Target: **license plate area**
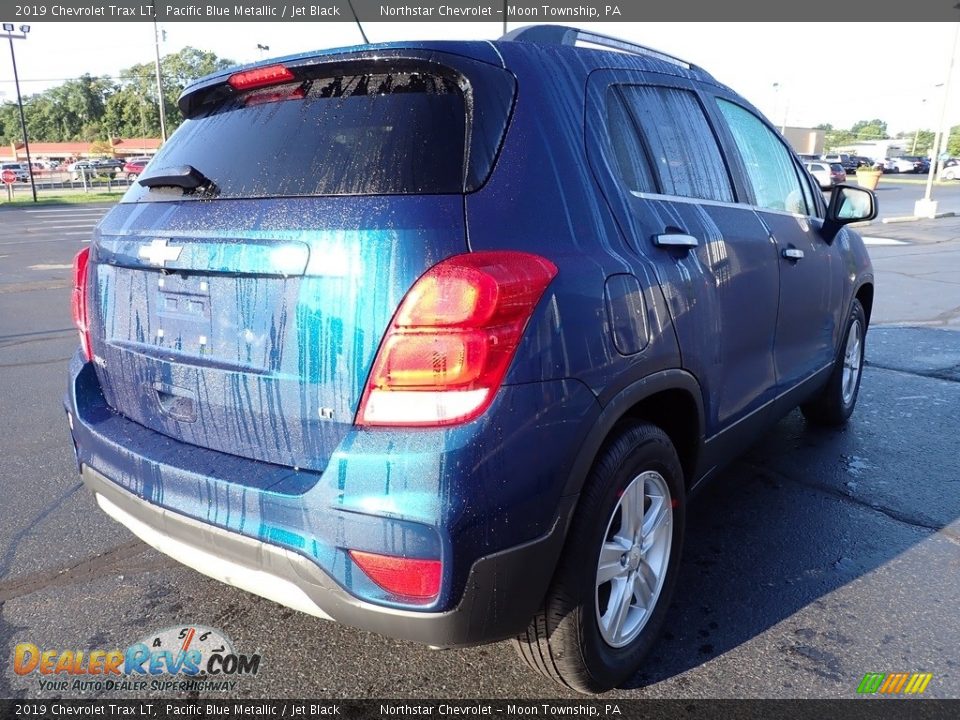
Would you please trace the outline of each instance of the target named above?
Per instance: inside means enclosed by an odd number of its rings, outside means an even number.
[[[156,296],[156,322],[152,340],[158,347],[167,347],[180,352],[202,355],[210,353],[213,331],[210,285],[211,281],[208,276],[171,274],[160,274],[157,279]]]

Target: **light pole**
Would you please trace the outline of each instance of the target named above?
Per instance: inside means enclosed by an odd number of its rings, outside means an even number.
[[[939,121],[935,128],[935,135],[930,166],[927,179],[924,197],[915,203],[914,214],[919,217],[935,217],[937,209],[937,201],[931,200],[933,180],[940,162],[941,144],[944,135],[942,131],[946,118],[950,87],[957,49],[957,44],[960,39],[960,23],[956,23],[952,42],[950,59],[944,84],[943,96]]]
[[[916,151],[916,147],[918,140],[920,130],[920,126],[918,125],[913,141],[911,151],[911,155],[915,155]],[[927,102],[927,98],[921,99],[921,107]]]
[[[9,41],[17,99],[19,110],[20,121],[31,186],[33,201],[37,203],[37,196],[32,164],[29,147],[29,143],[20,88],[13,41],[15,39],[25,39],[30,30],[30,25],[20,25],[20,34],[15,34],[15,26],[11,23],[2,23],[3,32]]]
[[[774,97],[773,116],[779,115],[778,111],[780,106],[781,92],[783,85],[779,82],[775,82],[771,85],[774,91]],[[789,108],[789,97],[784,93],[783,96],[783,105],[782,122],[780,125],[780,131],[783,136],[785,134],[787,123],[787,119]]]

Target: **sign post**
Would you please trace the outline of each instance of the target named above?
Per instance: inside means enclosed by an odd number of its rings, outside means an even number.
[[[0,174],[0,179],[6,186],[8,202],[12,202],[13,196],[13,184],[16,180],[16,173],[12,170],[7,169],[2,171]]]

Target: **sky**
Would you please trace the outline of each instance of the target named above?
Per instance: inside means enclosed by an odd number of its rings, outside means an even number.
[[[934,128],[942,114],[945,86],[957,25],[944,23],[587,23],[579,26],[650,46],[698,65],[754,103],[774,124],[810,127],[824,122],[848,129],[855,121],[878,118],[887,122],[891,133]],[[26,41],[14,41],[22,91],[28,95],[85,73],[116,75],[131,64],[154,61],[153,26],[150,22],[74,23],[33,22]],[[354,23],[269,22],[265,23],[174,23],[160,24],[167,37],[160,50],[163,55],[190,45],[242,63],[298,52],[357,44],[363,41]],[[385,22],[363,24],[370,42],[419,39],[494,39],[502,33],[502,23]],[[16,101],[9,51],[0,45],[0,101]],[[948,85],[946,126],[960,124],[960,64]],[[258,51],[257,44],[269,46],[269,52]]]

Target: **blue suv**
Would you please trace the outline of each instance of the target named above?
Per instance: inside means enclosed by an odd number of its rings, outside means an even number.
[[[811,423],[842,424],[855,406],[874,291],[871,265],[861,239],[844,225],[876,215],[871,192],[838,185],[828,203],[784,140],[750,104],[699,68],[658,51],[570,28],[533,25],[491,42],[394,43],[304,54],[221,72],[191,84],[178,100],[185,121],[95,231],[91,247],[77,256],[73,312],[82,343],[71,365],[66,406],[80,472],[102,509],[150,544],[202,573],[312,615],[433,646],[454,647],[514,638],[529,666],[577,691],[602,692],[629,678],[657,638],[677,576],[688,497],[776,420],[799,405]]]

